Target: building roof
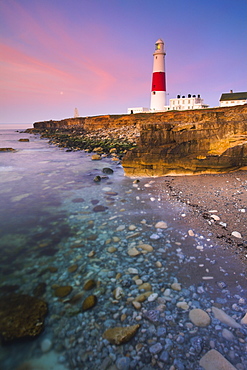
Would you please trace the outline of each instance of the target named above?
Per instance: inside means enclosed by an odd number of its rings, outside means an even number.
[[[243,100],[247,99],[247,92],[238,92],[234,93],[223,93],[221,96],[220,101],[238,100]]]

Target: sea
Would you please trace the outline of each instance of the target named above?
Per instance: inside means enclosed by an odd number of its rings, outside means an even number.
[[[5,301],[10,294],[28,295],[45,301],[49,305],[42,333],[34,338],[25,338],[9,341],[2,340],[0,351],[0,368],[4,370],[38,369],[101,369],[103,361],[119,365],[115,368],[169,368],[173,364],[175,352],[182,362],[189,348],[177,340],[179,333],[183,336],[198,329],[189,325],[189,311],[193,308],[200,308],[208,312],[215,321],[208,334],[212,341],[222,340],[222,323],[212,317],[211,306],[214,301],[239,323],[247,307],[245,270],[231,256],[227,251],[223,251],[211,241],[210,234],[204,234],[187,222],[190,215],[189,206],[171,199],[164,178],[130,178],[125,176],[121,163],[108,157],[96,161],[91,159],[92,154],[82,151],[70,151],[51,144],[37,134],[26,134],[25,130],[29,125],[0,125],[0,148],[11,148],[15,151],[0,152],[0,328],[2,338],[4,330],[1,321],[6,321]],[[105,330],[112,327],[129,326],[139,323],[143,328],[131,342],[120,346],[111,345],[103,336]],[[149,348],[158,341],[162,346],[168,339],[174,342],[174,352],[166,364],[159,359],[161,352],[153,353]],[[164,338],[157,337],[157,322],[145,318],[145,313],[154,310],[162,312],[161,326],[171,325],[170,332],[164,331]],[[152,285],[152,291],[145,301],[135,307],[131,302],[148,289],[144,283]],[[94,297],[96,304],[87,310],[83,310],[83,302],[89,295]],[[242,349],[238,339],[232,343],[240,357],[234,357],[233,363],[240,362]],[[69,287],[67,295],[60,296],[56,293],[58,287]],[[230,342],[220,343],[224,350]],[[146,359],[145,352],[150,352],[151,359]],[[87,282],[91,283],[90,291],[85,288]],[[177,289],[171,289],[173,283],[177,284]],[[17,331],[21,331],[19,318]],[[124,367],[122,357],[128,362]]]

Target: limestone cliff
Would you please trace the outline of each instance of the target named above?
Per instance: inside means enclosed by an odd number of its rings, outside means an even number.
[[[177,175],[227,172],[243,168],[247,169],[247,105],[224,108],[217,108],[204,110],[200,110],[176,112],[168,112],[162,115],[157,122],[150,122],[142,123],[140,130],[140,139],[137,147],[127,154],[123,160],[123,164],[126,175],[133,176],[150,176]]]
[[[71,118],[58,121],[34,122],[34,129],[74,128],[78,127],[88,132],[103,129],[112,129],[112,131],[125,127],[134,127],[140,131],[140,136],[137,147],[126,154],[123,160],[123,164],[126,175],[145,176],[178,175],[227,172],[247,167],[247,105],[241,106],[185,111],[171,111],[163,113],[147,113],[128,115],[111,115],[91,117]]]

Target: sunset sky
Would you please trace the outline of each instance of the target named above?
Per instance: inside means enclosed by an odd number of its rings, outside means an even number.
[[[127,112],[127,108],[140,106],[149,107],[154,44],[159,37],[165,41],[166,54],[166,67],[168,99],[173,98],[178,94],[200,94],[206,104],[217,107],[222,92],[237,91],[247,91],[247,0],[241,0],[4,0],[0,0],[0,79],[0,123],[32,123],[36,121],[72,117],[76,106],[80,116],[86,116]]]

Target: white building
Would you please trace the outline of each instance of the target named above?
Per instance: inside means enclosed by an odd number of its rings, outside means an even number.
[[[136,107],[132,108],[128,108],[128,114],[144,113],[145,113],[149,112],[149,108],[139,107]]]
[[[230,89],[230,93],[224,93],[221,95],[220,102],[220,107],[224,107],[231,106],[247,104],[247,92],[239,92],[233,93],[232,89],[231,91]]]
[[[199,96],[201,95],[194,95],[188,94],[187,98],[186,96],[177,95],[177,98],[171,99],[168,101],[170,102],[169,106],[166,106],[166,110],[183,110],[200,109],[204,109],[209,107],[208,105],[204,104],[204,100]]]

